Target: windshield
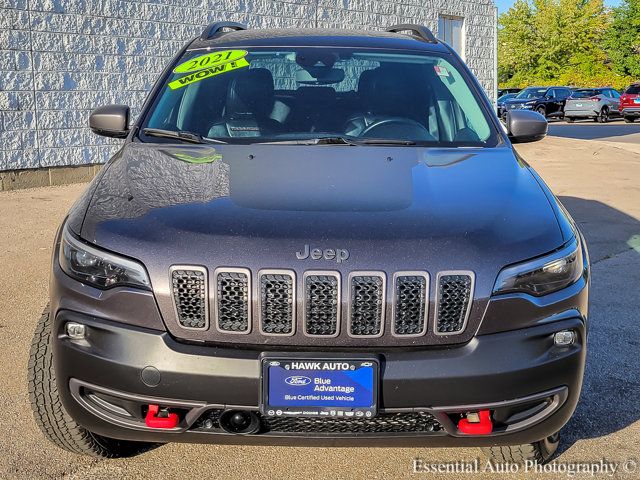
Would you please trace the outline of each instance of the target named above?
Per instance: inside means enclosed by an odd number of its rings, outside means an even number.
[[[573,92],[571,96],[573,98],[588,98],[596,95],[601,92],[598,92],[600,91],[589,89],[591,90],[578,90]]]
[[[173,140],[145,134],[155,129],[178,131],[206,140],[217,140],[229,143],[256,143],[338,137],[354,140],[353,144],[365,143],[386,144],[377,140],[404,141],[408,144],[422,144],[438,146],[492,146],[498,142],[498,133],[461,72],[445,56],[364,49],[283,47],[222,50],[201,50],[188,52],[177,62],[143,121],[139,139],[152,142]]]
[[[499,97],[497,100],[498,103],[501,103],[511,98],[513,98],[517,95],[514,93],[506,93]]]
[[[627,94],[639,94],[640,92],[640,85],[630,85],[625,92]]]
[[[538,98],[543,97],[548,89],[546,88],[535,88],[527,88],[518,93],[515,98],[518,99],[527,99]]]

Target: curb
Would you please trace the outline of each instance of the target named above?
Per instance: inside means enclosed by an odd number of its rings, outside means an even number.
[[[91,181],[103,165],[90,165],[59,167],[52,167],[32,169],[4,171],[0,172],[0,191],[9,191],[30,188],[65,185],[77,183],[83,183]]]

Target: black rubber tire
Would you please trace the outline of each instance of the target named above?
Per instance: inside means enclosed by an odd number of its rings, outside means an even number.
[[[624,118],[624,122],[627,123],[634,123],[635,119],[632,117],[625,116]]]
[[[546,108],[543,106],[539,106],[536,110],[536,112],[540,114],[544,117],[546,118]]]
[[[52,359],[51,338],[51,326],[48,306],[37,324],[31,346],[28,367],[28,388],[31,407],[36,423],[46,438],[59,447],[74,453],[87,455],[100,458],[108,458],[129,457],[153,448],[155,444],[121,441],[96,435],[77,424],[64,409],[59,397]]]
[[[596,118],[595,120],[599,123],[607,123],[609,119],[609,111],[607,107],[603,107],[600,113]]]
[[[522,465],[527,461],[534,461],[540,464],[547,463],[553,456],[557,450],[559,443],[560,437],[559,432],[549,437],[535,443],[512,446],[504,446],[486,447],[482,448],[485,455],[495,463],[499,464],[510,463],[514,463]]]
[[[566,122],[569,123],[574,123],[575,119],[572,117],[565,117]]]

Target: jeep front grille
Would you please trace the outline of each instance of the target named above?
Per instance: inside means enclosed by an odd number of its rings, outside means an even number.
[[[436,318],[436,334],[446,334],[459,333],[464,330],[470,312],[471,304],[473,297],[474,277],[472,272],[442,272],[438,274],[437,285]]]
[[[293,272],[280,270],[264,270],[259,273],[260,297],[260,324],[261,332],[266,335],[290,335],[294,333],[295,327],[295,277]]]
[[[309,270],[301,273],[301,281],[294,270],[266,269],[253,273],[245,267],[216,268],[209,278],[204,266],[173,266],[170,271],[171,298],[177,327],[211,332],[204,334],[184,334],[187,339],[195,338],[213,341],[231,341],[227,334],[243,334],[247,336],[239,342],[261,344],[269,341],[259,336],[273,336],[270,341],[275,345],[288,345],[285,339],[279,340],[275,337],[291,337],[291,345],[316,345],[331,346],[330,338],[348,336],[360,346],[368,345],[366,340],[385,336],[390,345],[415,344],[416,340],[410,337],[426,337],[421,343],[443,343],[442,338],[436,341],[435,336],[458,336],[459,341],[466,341],[469,334],[467,324],[471,321],[475,326],[478,321],[477,315],[471,316],[474,298],[475,276],[472,271],[443,271],[432,275],[425,271],[399,271],[389,276],[379,271],[353,271],[343,277],[339,271],[321,270]]]
[[[208,310],[207,277],[205,268],[189,266],[190,267],[172,267],[170,271],[172,294],[177,317],[179,323],[183,328],[194,329],[206,329],[208,325]]]
[[[215,302],[215,313],[217,329],[226,333],[249,333],[251,324],[250,291],[250,271],[243,269],[225,269],[216,269],[215,276],[216,289]]]
[[[307,335],[314,336],[335,336],[339,333],[340,309],[340,277],[338,273],[328,272],[307,272],[304,276],[304,330]]]
[[[377,272],[357,272],[350,274],[349,279],[350,300],[349,305],[349,335],[361,337],[376,337],[382,335],[384,320],[385,298],[385,278],[384,274]]]
[[[426,318],[428,307],[428,275],[424,272],[401,272],[394,275],[393,306],[393,334],[399,336],[415,336],[424,334],[426,326]]]

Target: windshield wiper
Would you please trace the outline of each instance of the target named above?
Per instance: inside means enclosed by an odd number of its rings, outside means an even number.
[[[416,141],[406,140],[394,139],[372,138],[370,139],[362,139],[358,140],[358,144],[371,145],[400,145],[409,146],[416,145]]]
[[[178,131],[150,128],[146,128],[142,130],[145,135],[155,137],[175,139],[190,143],[200,144],[213,143],[223,144],[228,143],[223,141],[201,136],[201,135],[192,132],[184,131]]]
[[[353,146],[358,145],[358,143],[345,137],[339,136],[334,136],[332,137],[325,137],[309,138],[290,140],[277,140],[273,141],[259,142],[260,144],[297,145],[344,145]]]
[[[346,145],[350,146],[367,145],[390,145],[407,146],[416,145],[416,142],[409,140],[375,138],[351,138],[343,136],[333,136],[331,137],[322,137],[292,140],[272,141],[260,142],[264,144],[279,144],[302,145]]]

